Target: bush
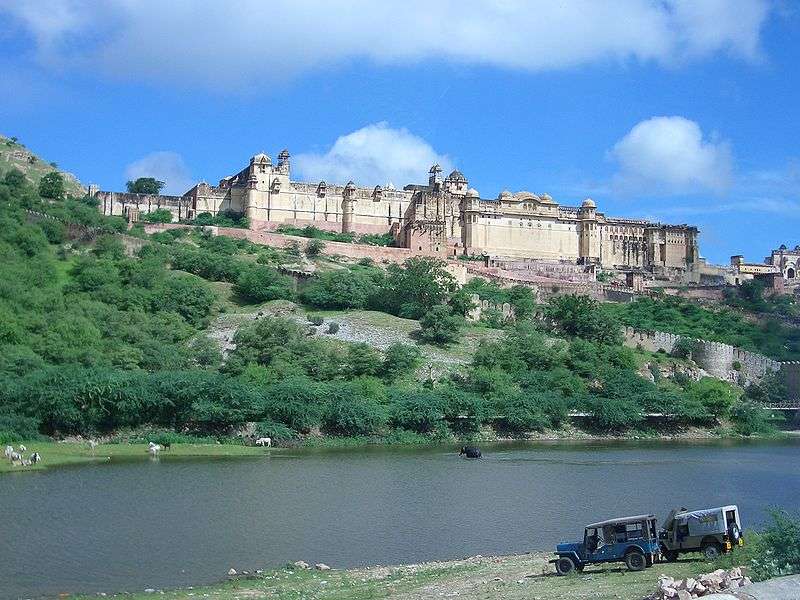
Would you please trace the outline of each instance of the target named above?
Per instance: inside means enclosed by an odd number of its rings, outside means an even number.
[[[639,424],[643,420],[642,409],[635,401],[629,398],[606,398],[595,395],[589,395],[583,402],[586,409],[592,416],[592,425],[599,430],[613,432],[624,430]]]
[[[676,358],[686,359],[691,357],[696,348],[696,341],[690,338],[680,337],[675,343],[670,354]]]
[[[279,273],[273,268],[261,265],[255,265],[243,270],[234,286],[234,290],[243,300],[253,303],[259,303],[277,299],[290,299],[294,296],[292,279]]]
[[[318,308],[331,309],[361,309],[366,307],[368,300],[376,291],[376,286],[367,274],[360,272],[339,270],[325,272],[312,280],[302,292],[301,297],[304,302]]]
[[[744,401],[735,403],[730,411],[731,419],[734,424],[734,429],[739,435],[747,436],[771,433],[775,431],[774,425],[770,422],[769,413],[760,405]]]
[[[330,322],[328,323],[327,332],[329,334],[335,334],[339,331],[340,327],[338,323],[336,322]]]
[[[800,573],[800,519],[782,510],[772,509],[770,513],[771,522],[758,536],[751,563],[750,574],[755,581],[761,581],[776,577]]]
[[[311,324],[315,326],[319,326],[323,324],[324,320],[322,316],[318,315],[308,315],[308,320]]]
[[[117,236],[111,235],[104,235],[97,238],[93,251],[96,256],[102,258],[108,258],[114,260],[118,260],[124,258],[125,254],[125,247],[122,241]]]
[[[396,392],[392,400],[390,423],[395,427],[412,431],[422,434],[429,433],[441,428],[443,413],[441,400],[433,391],[424,389],[411,391],[403,389]]]
[[[305,249],[305,253],[309,256],[317,256],[322,254],[325,248],[325,243],[318,239],[313,239],[306,243]]]
[[[349,385],[341,385],[331,391],[331,397],[325,410],[323,418],[323,426],[325,430],[333,434],[350,436],[369,435],[376,433],[385,423],[385,416],[383,408],[374,398],[365,397],[357,393]]]
[[[498,425],[503,429],[517,433],[527,432],[544,429],[550,425],[550,420],[544,412],[539,395],[519,392],[501,399],[496,406],[497,410],[502,416],[498,421]]]
[[[725,382],[709,377],[705,377],[698,381],[690,383],[686,393],[688,399],[702,404],[711,416],[716,418],[727,416],[738,398],[738,394],[733,386]]]
[[[422,341],[441,346],[445,346],[454,342],[459,338],[462,320],[459,316],[453,314],[451,308],[446,305],[437,305],[430,309],[420,320],[420,326],[419,337]]]
[[[382,371],[385,377],[390,380],[393,380],[404,375],[413,373],[420,364],[422,356],[422,352],[417,346],[396,342],[388,347],[385,352],[384,363]]]
[[[146,214],[141,219],[150,223],[171,223],[173,219],[173,216],[170,210],[165,208],[159,208]]]
[[[577,337],[603,344],[619,344],[622,340],[620,324],[613,316],[604,311],[596,300],[584,295],[565,295],[551,299],[545,311],[546,316],[554,325],[557,332],[568,337]]]
[[[42,198],[58,200],[63,199],[65,195],[65,185],[63,176],[58,171],[52,171],[41,178],[38,189],[39,194]]]

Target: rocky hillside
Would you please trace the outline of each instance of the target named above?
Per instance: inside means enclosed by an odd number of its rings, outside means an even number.
[[[78,195],[86,192],[86,188],[81,183],[73,174],[65,172],[57,167],[56,163],[52,163],[36,155],[18,140],[0,135],[0,174],[3,174],[13,168],[20,169],[33,184],[37,185],[42,177],[53,170],[58,170],[64,177],[67,192]]]

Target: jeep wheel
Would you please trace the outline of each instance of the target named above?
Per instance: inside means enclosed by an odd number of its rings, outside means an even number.
[[[643,553],[639,551],[630,551],[625,557],[625,563],[628,570],[633,571],[640,571],[645,569],[646,565],[646,559]]]
[[[566,556],[562,556],[557,559],[556,564],[556,570],[559,575],[566,575],[572,573],[576,568],[575,561],[571,558]]]
[[[713,560],[719,557],[721,553],[721,548],[718,543],[714,542],[709,542],[703,546],[701,550],[707,560]]]

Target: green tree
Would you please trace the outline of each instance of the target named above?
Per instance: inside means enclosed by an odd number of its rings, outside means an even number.
[[[42,198],[49,199],[60,200],[64,198],[65,194],[65,185],[63,176],[58,171],[52,171],[41,178],[38,190],[39,194]]]
[[[416,346],[399,342],[395,342],[386,349],[384,358],[384,362],[382,372],[387,379],[392,380],[414,372],[421,362],[422,356],[421,350]]]
[[[727,416],[734,404],[737,400],[739,395],[734,387],[727,383],[710,377],[705,377],[696,382],[692,382],[689,386],[686,393],[688,398],[702,404],[711,415],[716,418]]]
[[[163,208],[159,208],[144,215],[143,214],[142,220],[151,223],[171,223],[173,219],[172,213],[169,209]]]
[[[545,315],[553,324],[557,332],[568,337],[578,337],[605,344],[617,344],[621,343],[622,338],[620,325],[616,319],[605,311],[596,300],[584,295],[575,295],[571,294],[551,299],[545,311]]]
[[[12,168],[4,175],[3,182],[8,186],[16,190],[22,187],[26,182],[26,178],[24,174],[20,170],[16,168]]]
[[[354,271],[325,271],[310,282],[301,294],[302,301],[318,308],[335,309],[360,309],[365,307],[370,297],[375,294],[377,288],[371,278],[365,273]]]
[[[141,177],[134,180],[129,180],[126,184],[127,191],[130,193],[156,195],[160,194],[166,182],[157,180],[152,177]]]
[[[262,265],[255,265],[243,270],[234,286],[234,290],[243,300],[253,303],[259,303],[277,299],[291,299],[294,295],[292,281],[290,277],[281,274],[276,270],[270,267]]]
[[[441,346],[445,346],[454,342],[458,339],[461,332],[462,318],[457,315],[453,314],[452,309],[446,305],[436,305],[425,313],[420,320],[419,340]]]
[[[394,390],[391,405],[391,411],[390,422],[393,426],[423,434],[432,432],[440,428],[442,424],[443,410],[441,398],[432,390],[422,389],[410,390],[406,389]]]
[[[388,312],[407,318],[418,319],[436,306],[445,303],[457,289],[457,283],[451,274],[446,271],[444,261],[428,257],[414,257],[406,260],[402,267],[398,265],[390,265],[380,293],[379,302]]]

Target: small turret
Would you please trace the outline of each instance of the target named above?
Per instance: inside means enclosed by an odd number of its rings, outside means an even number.
[[[357,187],[351,179],[345,187],[343,191],[342,210],[342,233],[354,233],[354,225],[353,221],[354,211],[354,204],[356,200],[356,195]]]
[[[437,163],[430,168],[429,173],[429,186],[435,190],[433,191],[437,191],[441,185],[442,181],[442,167]]]

